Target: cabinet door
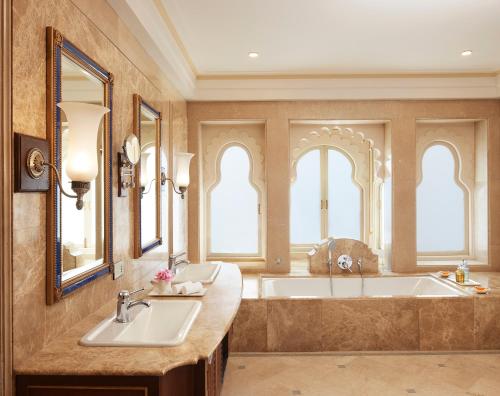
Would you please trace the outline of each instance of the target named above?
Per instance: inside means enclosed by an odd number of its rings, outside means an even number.
[[[213,353],[209,357],[206,361],[206,396],[218,396],[221,394],[222,386],[222,378],[223,374],[222,363],[222,348],[220,344]]]

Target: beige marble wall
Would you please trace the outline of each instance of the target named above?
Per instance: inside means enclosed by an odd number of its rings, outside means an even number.
[[[358,274],[359,270],[357,263],[361,258],[362,268],[362,273],[375,273],[379,272],[379,259],[366,244],[360,241],[351,239],[341,238],[336,240],[335,248],[332,255],[333,264],[332,269],[332,274],[350,273],[347,270],[343,271],[337,266],[339,255],[349,255],[352,259],[352,265],[351,269],[353,273]],[[308,253],[309,265],[309,272],[313,274],[329,274],[329,269],[326,264],[328,261],[328,240],[325,239],[312,251]]]
[[[235,352],[307,352],[330,351],[402,351],[491,350],[500,348],[500,327],[498,319],[500,312],[500,299],[497,294],[489,296],[445,298],[364,298],[342,299],[244,299],[233,324],[231,350]]]
[[[417,119],[483,119],[488,121],[488,149],[490,154],[488,160],[489,214],[489,269],[500,271],[500,261],[494,260],[500,253],[500,221],[495,214],[500,212],[500,156],[493,154],[500,152],[500,108],[498,100],[454,100],[450,101],[423,100],[419,101],[337,101],[253,102],[188,102],[188,144],[190,152],[199,153],[198,140],[199,126],[201,121],[251,119],[266,120],[266,153],[268,196],[267,268],[269,272],[288,272],[290,267],[289,250],[289,121],[294,120],[388,120],[391,132],[392,168],[392,269],[397,272],[412,272],[416,270],[416,123]],[[194,187],[190,189],[189,214],[189,250],[192,260],[199,259],[199,226],[198,222],[199,196],[196,187],[198,180],[196,157],[191,174]]]
[[[171,146],[184,148],[186,144],[186,106],[184,101],[151,66],[141,67],[153,63],[105,0],[43,0],[14,0],[13,6],[13,126],[15,131],[39,137],[46,138],[45,103],[46,82],[45,77],[45,26],[53,26],[88,55],[114,74],[113,111],[113,163],[114,251],[115,261],[125,260],[125,276],[114,282],[109,275],[89,284],[55,305],[49,307],[45,303],[45,221],[46,199],[43,193],[14,193],[13,203],[14,228],[13,239],[14,261],[14,352],[15,366],[27,356],[40,349],[48,342],[55,339],[69,327],[115,297],[117,290],[144,285],[168,253],[154,255],[154,259],[132,261],[133,221],[133,207],[131,198],[118,198],[116,180],[117,169],[116,154],[126,134],[132,131],[132,94],[137,93],[163,113],[163,132],[164,154],[169,155],[169,139]],[[93,15],[92,21],[86,14]]]

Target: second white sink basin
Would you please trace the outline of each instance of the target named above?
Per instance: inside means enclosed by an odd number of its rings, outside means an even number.
[[[205,284],[212,283],[215,279],[221,267],[222,263],[218,262],[219,263],[191,264],[187,265],[184,270],[176,275],[172,283],[181,283],[189,281],[194,282],[200,282]]]
[[[149,308],[142,305],[135,306],[130,309],[131,322],[127,323],[118,323],[115,319],[115,315],[103,321],[88,333],[80,340],[80,344],[86,346],[119,346],[132,347],[137,346],[152,347],[176,346],[183,343],[193,324],[203,304],[199,301],[184,301],[170,300],[166,301],[152,300]]]

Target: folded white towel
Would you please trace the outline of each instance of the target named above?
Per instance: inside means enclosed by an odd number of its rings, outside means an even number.
[[[176,294],[181,294],[185,295],[192,294],[200,292],[203,288],[203,285],[199,282],[195,282],[187,281],[189,282],[180,283],[172,286],[175,295]]]

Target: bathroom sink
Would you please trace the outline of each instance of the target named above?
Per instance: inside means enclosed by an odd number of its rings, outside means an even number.
[[[184,270],[176,275],[172,283],[180,283],[189,281],[196,282],[200,282],[205,284],[212,283],[215,279],[221,267],[222,263],[218,262],[219,263],[191,264],[187,265]]]
[[[166,301],[152,300],[149,308],[142,305],[133,307],[129,310],[131,321],[127,323],[120,323],[115,320],[115,314],[100,323],[80,340],[80,345],[89,346],[159,347],[174,346],[182,344],[190,330],[203,304],[199,301],[184,301],[170,300]]]

